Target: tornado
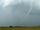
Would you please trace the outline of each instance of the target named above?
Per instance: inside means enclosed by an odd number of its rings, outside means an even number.
[[[29,11],[24,19],[21,21],[20,25],[21,27],[22,22],[26,19],[29,13],[31,12],[32,8],[32,4],[30,2],[30,6],[31,6]]]

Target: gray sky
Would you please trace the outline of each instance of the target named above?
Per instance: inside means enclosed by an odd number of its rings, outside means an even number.
[[[40,0],[0,0],[0,26],[11,26],[9,25],[16,26],[16,25],[20,26],[21,21],[26,17],[26,19],[22,22],[21,26],[39,26],[40,24],[40,1],[39,3]],[[28,14],[27,18],[26,16],[29,11],[31,7],[30,2],[32,5],[32,11]]]

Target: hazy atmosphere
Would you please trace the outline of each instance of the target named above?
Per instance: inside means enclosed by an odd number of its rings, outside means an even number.
[[[20,26],[20,23],[21,23],[21,26],[39,26],[40,25],[40,0],[0,0],[0,26]],[[30,11],[30,13],[28,15],[27,14]],[[32,7],[31,12],[30,9]],[[23,22],[21,23],[21,21]],[[27,18],[26,15],[27,15]],[[25,18],[26,17],[26,18]],[[24,18],[25,18],[25,19]],[[23,19],[24,19],[24,20]],[[23,20],[23,21],[22,21]]]

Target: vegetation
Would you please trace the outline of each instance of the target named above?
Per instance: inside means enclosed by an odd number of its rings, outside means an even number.
[[[15,28],[0,28],[0,30],[40,30],[40,27],[23,27],[25,28],[21,27],[19,28],[17,27]]]
[[[12,26],[8,26],[11,27],[12,29]]]
[[[12,27],[14,26],[11,26],[7,27],[0,27],[0,30],[40,30],[40,26],[32,27],[26,27],[16,26]]]

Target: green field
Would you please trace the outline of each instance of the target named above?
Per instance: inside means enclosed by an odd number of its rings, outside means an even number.
[[[23,28],[0,28],[0,30],[40,30],[40,27],[25,27]]]

